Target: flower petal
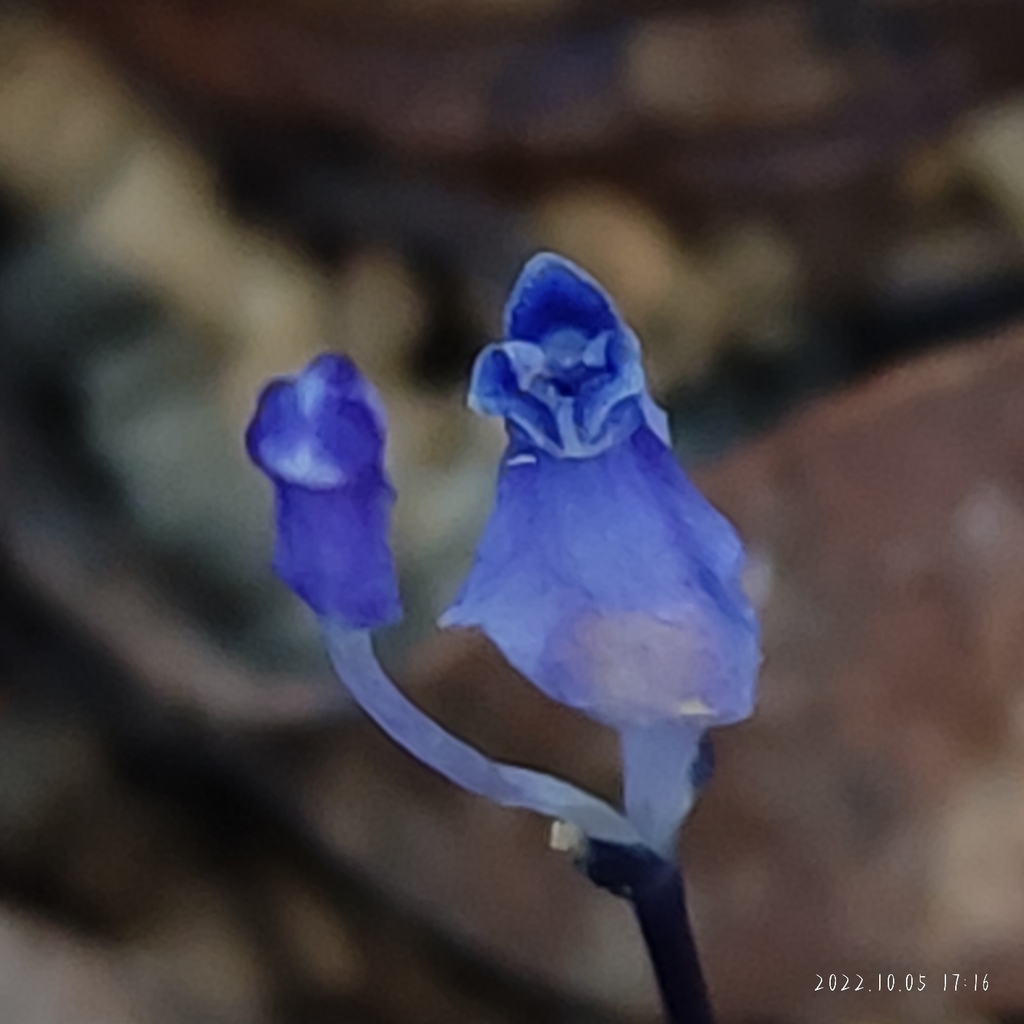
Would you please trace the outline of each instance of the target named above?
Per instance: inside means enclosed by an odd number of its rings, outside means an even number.
[[[402,615],[394,563],[386,539],[393,493],[385,481],[370,479],[354,487],[342,487],[327,491],[277,484],[276,489],[277,536],[273,564],[276,573],[317,613],[341,616],[352,628],[375,628],[401,620]]]
[[[563,458],[587,458],[623,441],[644,423],[667,445],[667,420],[646,392],[639,343],[599,284],[568,260],[546,252],[530,260],[520,275],[505,310],[506,340],[487,347],[476,360],[469,395],[469,406],[480,414],[505,416],[512,440]]]
[[[597,282],[569,260],[552,253],[540,253],[529,260],[514,285],[505,309],[504,334],[506,338],[540,343],[552,333],[568,328],[579,331],[587,337],[594,337],[605,332],[618,330],[621,320],[611,300]]]
[[[731,526],[700,494],[677,465],[670,451],[646,429],[639,429],[625,442],[588,459],[558,459],[541,452],[527,456],[513,446],[502,468],[496,503],[463,590],[440,624],[483,628],[515,667],[551,696],[620,729],[684,717],[698,718],[704,726],[739,720],[750,713],[759,658],[756,620],[739,584],[743,547]]]
[[[522,381],[526,359],[520,355],[521,349],[532,349],[539,353],[535,346],[511,343],[507,345],[490,345],[482,351],[475,362],[469,395],[469,407],[481,415],[506,417],[532,445],[547,450],[557,451],[560,443],[560,430],[554,411],[541,399],[522,389]]]

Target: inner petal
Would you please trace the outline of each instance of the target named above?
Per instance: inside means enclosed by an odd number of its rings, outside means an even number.
[[[610,333],[605,332],[595,338],[589,338],[575,329],[560,329],[546,336],[543,343],[544,361],[544,375],[560,395],[571,397],[586,383],[597,378],[609,376],[606,357]]]

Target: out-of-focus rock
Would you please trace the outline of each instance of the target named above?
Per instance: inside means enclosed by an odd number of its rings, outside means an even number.
[[[246,359],[279,372],[291,357],[312,352],[325,332],[322,279],[300,254],[231,218],[218,194],[212,170],[195,149],[179,140],[166,123],[136,100],[93,48],[42,16],[7,13],[0,27],[0,68],[0,182],[40,214],[66,216],[64,237],[81,253],[124,280],[131,280],[200,332],[212,349],[244,350]]]
[[[842,63],[830,58],[811,34],[806,8],[788,2],[765,5],[745,5],[726,14],[674,14],[648,20],[636,35],[628,52],[627,90],[641,115],[683,128],[724,127],[790,123],[820,115],[852,88],[852,77]]]
[[[1010,232],[994,230],[991,226],[960,220],[907,234],[883,255],[871,276],[882,300],[892,304],[934,301],[941,301],[942,297],[970,287],[984,288],[985,282],[1011,274],[1024,263],[1024,250]]]
[[[155,928],[149,930],[121,949],[122,964],[140,1007],[155,1009],[168,1024],[192,1018],[220,1020],[233,1024],[272,1021],[271,990],[274,980],[267,963],[252,935],[251,920],[237,912],[237,903],[248,895],[182,875],[173,879],[174,903]]]
[[[344,264],[335,279],[331,302],[335,311],[330,333],[379,389],[394,390],[410,386],[413,375],[412,362],[415,348],[423,329],[426,312],[425,298],[409,270],[394,251],[380,248],[362,250]]]
[[[956,139],[954,152],[962,172],[975,182],[1004,212],[1020,233],[1024,234],[1024,99],[1010,99],[999,104],[979,110],[967,119]]]
[[[0,1004],[7,1019],[22,1024],[134,1024],[138,1022],[137,1006],[123,983],[122,970],[117,958],[99,944],[78,940],[53,925],[4,909],[0,914]]]
[[[96,53],[41,16],[8,9],[0,19],[0,179],[25,201],[51,207],[65,208],[88,200],[92,190],[102,186],[107,175],[140,129],[143,119],[139,106]]]
[[[913,362],[878,381],[812,408],[773,435],[701,475],[701,481],[772,570],[765,612],[766,658],[758,710],[752,720],[720,735],[720,770],[684,838],[698,928],[715,998],[725,1016],[761,1011],[812,1020],[857,1020],[863,1005],[812,991],[818,974],[860,974],[876,989],[878,973],[926,973],[926,992],[902,995],[885,1010],[904,1020],[929,1020],[957,1005],[978,1009],[1020,1005],[1024,996],[1016,966],[1024,955],[1024,918],[1014,894],[1024,890],[1020,807],[1024,807],[1021,665],[1024,631],[1024,418],[1024,336],[1020,329],[986,344]],[[972,975],[972,992],[942,996],[942,974],[951,971]],[[973,992],[973,972],[989,976],[989,990]]]
[[[805,277],[798,253],[782,233],[767,223],[742,222],[723,232],[714,245],[712,257],[716,282],[723,295],[722,303],[728,311],[728,329],[732,342],[766,352],[776,353],[795,346],[801,335],[800,313],[805,306]]]

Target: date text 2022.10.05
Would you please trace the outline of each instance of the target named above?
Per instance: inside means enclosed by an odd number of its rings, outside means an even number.
[[[872,984],[875,978],[867,980],[859,974],[848,975],[844,974],[815,975],[817,983],[813,991],[852,992],[922,992],[929,984],[929,978],[923,974],[898,975],[890,973],[877,975],[877,984]],[[987,991],[989,987],[988,974],[943,973],[942,978],[942,991],[951,993]],[[938,976],[932,976],[931,984],[937,984]]]

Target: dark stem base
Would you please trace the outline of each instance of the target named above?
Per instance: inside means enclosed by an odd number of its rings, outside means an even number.
[[[594,883],[632,902],[653,966],[667,1016],[671,1024],[713,1024],[714,1019],[689,922],[681,873],[675,865],[642,846],[626,846],[590,840],[583,867]]]

